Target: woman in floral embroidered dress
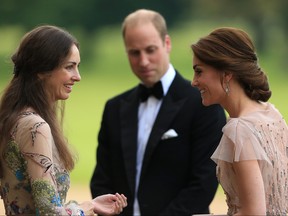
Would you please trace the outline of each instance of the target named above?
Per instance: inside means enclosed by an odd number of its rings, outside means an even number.
[[[70,184],[69,173],[74,167],[75,158],[69,148],[61,127],[64,109],[64,100],[69,98],[73,85],[81,79],[78,69],[80,62],[79,45],[75,38],[65,30],[55,26],[44,25],[35,28],[24,36],[17,51],[12,57],[14,65],[14,73],[12,79],[4,91],[0,106],[0,156],[1,194],[7,215],[27,214],[40,215],[88,215],[99,214],[108,215],[119,214],[127,204],[126,197],[122,194],[107,194],[79,204],[75,201],[66,202],[66,197]],[[58,118],[58,109],[60,113],[60,122]],[[63,100],[60,105],[58,100]]]
[[[288,142],[288,131],[286,122],[277,109],[268,101],[271,95],[267,77],[260,67],[253,43],[247,33],[239,29],[226,27],[217,29],[191,46],[194,54],[193,60],[194,76],[192,84],[200,90],[202,98],[202,103],[206,106],[213,104],[219,104],[229,113],[229,119],[223,130],[223,135],[219,145],[211,158],[217,163],[217,176],[225,192],[228,209],[228,215],[287,215],[288,211],[288,160],[287,156]]]

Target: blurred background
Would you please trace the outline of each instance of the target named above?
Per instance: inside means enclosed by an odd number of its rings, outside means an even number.
[[[67,1],[51,0],[47,1],[41,0],[0,0],[0,92],[4,89],[12,75],[13,67],[10,57],[16,49],[23,35],[36,26],[44,24],[56,25],[64,28],[74,35],[80,41],[81,63],[80,70],[82,78],[81,82],[76,84],[70,97],[66,103],[65,132],[72,146],[78,154],[79,160],[71,176],[72,185],[68,197],[79,201],[90,199],[89,183],[96,161],[95,155],[97,144],[97,136],[104,106],[107,99],[135,85],[138,81],[131,72],[125,52],[121,35],[121,23],[126,15],[136,9],[143,8],[152,9],[161,13],[166,19],[169,32],[172,39],[172,49],[171,60],[177,70],[185,77],[191,81],[193,74],[191,44],[218,27],[228,26],[241,28],[250,34],[255,44],[261,67],[268,75],[272,92],[271,102],[275,104],[287,121],[288,117],[287,82],[288,75],[286,74],[288,49],[287,44],[288,22],[288,0],[265,1],[261,0],[141,0],[71,0]],[[220,187],[211,206],[211,211],[215,214],[224,214],[226,207],[223,192]]]

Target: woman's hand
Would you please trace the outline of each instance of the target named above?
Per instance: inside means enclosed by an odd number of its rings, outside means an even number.
[[[107,194],[99,196],[93,199],[92,202],[94,206],[94,213],[102,215],[113,215],[120,214],[127,205],[127,198],[122,194],[116,193],[115,195],[111,194]]]

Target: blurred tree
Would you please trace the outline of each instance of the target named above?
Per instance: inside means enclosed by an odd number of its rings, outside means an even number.
[[[145,0],[140,1],[134,0],[71,0],[67,1],[61,0],[0,0],[0,27],[6,25],[20,25],[24,30],[28,30],[40,24],[52,24],[71,29],[75,28],[79,30],[85,39],[84,48],[82,54],[87,59],[92,56],[90,42],[99,28],[109,25],[119,25],[127,14],[138,8],[143,8],[152,9],[160,12],[166,18],[168,27],[171,28],[184,19],[218,21],[224,23],[233,19],[247,23],[251,26],[256,45],[259,52],[264,51],[267,47],[267,41],[275,40],[273,33],[275,29],[279,32],[279,27],[287,36],[288,30],[288,13],[287,15],[288,4],[288,0],[275,0],[271,1],[257,0],[165,0]]]
[[[14,0],[0,0],[0,25],[23,25],[25,28],[30,29],[36,25],[48,23],[66,27],[68,28],[77,26],[81,26],[86,32],[91,32],[96,30],[100,27],[104,25],[119,24],[127,14],[136,9],[141,8],[147,8],[156,10],[163,14],[169,24],[174,25],[189,6],[189,0],[148,0],[144,1],[126,0],[84,0],[80,1],[76,0],[63,1],[55,0],[28,0],[24,1]]]
[[[195,8],[199,8],[203,10],[198,10],[194,9],[194,13],[191,15],[195,19],[206,19],[223,21],[224,24],[226,20],[230,20],[232,19],[242,21],[250,25],[253,30],[254,38],[257,48],[261,52],[267,47],[265,42],[271,31],[268,31],[273,27],[277,26],[287,32],[288,32],[288,16],[287,12],[288,0],[275,0],[271,1],[255,0],[219,0],[215,1],[209,0],[193,0]]]
[[[76,33],[75,35],[80,41],[83,37],[85,39],[85,43],[81,43],[82,49],[81,53],[85,60],[88,61],[92,58],[94,58],[93,53],[94,49],[90,42],[94,39],[94,34],[101,27],[109,25],[119,25],[127,14],[138,8],[144,8],[153,9],[163,14],[166,19],[169,26],[173,26],[173,24],[177,22],[189,7],[190,1],[188,0],[147,0],[143,1],[127,0],[73,0],[66,1],[62,0],[27,0],[23,1],[15,0],[0,0],[0,26],[11,25],[21,26],[23,30],[27,31],[41,24],[51,24],[63,27],[70,30],[80,29],[76,32],[81,35],[81,39]],[[119,37],[121,34],[119,30]]]

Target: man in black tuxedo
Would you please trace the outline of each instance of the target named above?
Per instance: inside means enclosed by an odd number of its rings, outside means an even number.
[[[168,215],[177,215],[182,216],[209,212],[209,206],[213,199],[218,185],[216,177],[216,166],[210,158],[217,146],[222,134],[221,130],[225,123],[226,119],[223,109],[217,105],[206,107],[202,105],[200,92],[192,87],[190,82],[182,77],[174,68],[170,62],[169,56],[171,49],[171,41],[167,31],[165,20],[160,14],[154,11],[141,9],[134,12],[125,18],[122,31],[124,42],[131,68],[140,81],[139,85],[109,100],[106,104],[98,138],[97,163],[91,181],[90,186],[93,198],[102,194],[118,192],[127,195],[128,205],[123,211],[121,215],[138,215],[145,216]],[[151,89],[157,85],[156,91]]]

